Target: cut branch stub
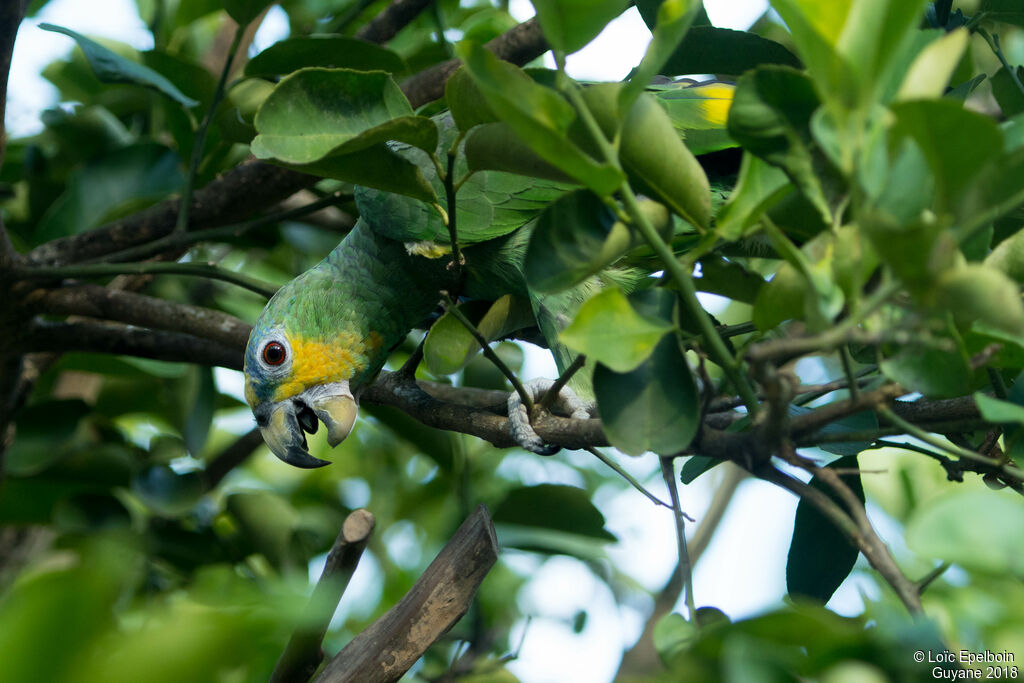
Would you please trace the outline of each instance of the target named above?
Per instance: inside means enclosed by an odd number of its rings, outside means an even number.
[[[426,650],[432,644],[452,627],[468,610],[480,584],[497,559],[497,542],[490,516],[482,504],[465,521],[412,588],[397,604],[349,643],[326,667],[314,683],[385,683],[398,680]]]

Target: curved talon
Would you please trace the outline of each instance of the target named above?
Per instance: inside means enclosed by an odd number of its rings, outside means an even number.
[[[560,446],[545,443],[532,427],[528,412],[518,392],[511,392],[508,401],[508,413],[510,421],[510,433],[517,444],[527,450],[540,455],[551,455],[561,450]],[[552,405],[561,413],[567,414],[574,419],[588,419],[590,415],[590,406],[583,401],[568,387],[563,387]],[[541,378],[525,382],[524,387],[534,401],[539,400],[554,384],[553,380]]]

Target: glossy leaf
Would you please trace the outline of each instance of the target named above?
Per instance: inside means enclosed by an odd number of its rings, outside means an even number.
[[[753,33],[710,26],[695,26],[687,33],[686,37],[665,63],[660,72],[667,75],[679,75],[708,73],[733,75],[738,76],[751,69],[764,64],[776,64],[801,68],[800,60],[789,50],[781,44]]]
[[[653,645],[663,663],[668,663],[691,646],[697,635],[697,627],[678,613],[672,612],[664,616],[657,621],[653,630]]]
[[[606,24],[624,11],[629,5],[628,0],[530,0],[535,8],[544,36],[555,50],[568,54],[576,52],[596,37],[604,28]]]
[[[584,490],[571,486],[550,484],[513,488],[495,507],[492,515],[501,545],[546,553],[568,554],[588,559],[601,559],[604,555],[603,546],[618,539],[605,528],[605,518],[593,504]]]
[[[272,158],[286,163],[299,165],[313,163],[328,157],[361,151],[387,141],[401,141],[432,153],[436,150],[438,135],[436,125],[429,119],[412,115],[411,106],[389,75],[379,72],[358,72],[346,69],[309,68],[301,70],[283,79],[266,99],[256,115],[255,124],[258,134],[251,145],[254,156],[265,159]]]
[[[1002,136],[997,126],[989,118],[966,109],[959,102],[948,100],[929,100],[899,103],[893,107],[902,133],[911,137],[917,142],[935,177],[937,199],[941,208],[952,208],[985,166],[1000,155],[1003,145]]]
[[[619,159],[635,188],[665,204],[683,218],[698,228],[706,228],[710,221],[711,196],[709,182],[703,168],[681,140],[668,115],[652,96],[644,94],[634,102],[624,120],[619,119],[617,106],[622,89],[622,84],[599,84],[585,89],[582,94],[590,112],[609,138],[615,136],[621,124],[621,138],[619,148]]]
[[[726,202],[719,211],[716,220],[716,232],[723,239],[731,241],[738,239],[755,227],[766,212],[792,191],[792,186],[788,184],[785,172],[749,152],[743,156],[738,180],[735,187]]]
[[[999,270],[985,265],[973,263],[949,271],[939,278],[934,293],[937,304],[943,309],[951,312],[958,325],[965,328],[975,321],[979,321],[1008,333],[1018,335],[1024,334],[1024,309],[1018,285]]]
[[[899,383],[911,391],[919,392],[929,398],[948,398],[962,395],[970,390],[971,372],[966,355],[962,350],[947,352],[928,347],[914,347],[910,346],[880,363],[880,368],[885,376]]]
[[[663,319],[639,314],[619,289],[607,289],[586,301],[573,321],[561,334],[559,338],[568,347],[585,355],[617,372],[625,373],[636,369],[652,352],[663,336],[674,327]]]
[[[820,104],[812,83],[806,75],[786,67],[764,66],[739,78],[728,122],[729,134],[748,150],[773,165],[781,168],[828,222],[832,214],[826,194],[826,184],[835,182],[836,171],[815,146],[811,137],[810,128],[811,118]]]
[[[968,569],[1000,575],[1024,576],[1024,507],[1016,495],[1009,492],[971,491],[955,491],[935,498],[915,511],[907,525],[906,540],[911,549],[925,557],[946,560]]]
[[[96,76],[100,81],[108,83],[127,83],[145,86],[156,90],[169,97],[185,107],[195,107],[199,102],[187,97],[166,78],[152,69],[124,58],[99,44],[69,29],[51,24],[41,23],[39,28],[49,31],[65,34],[76,41],[85,55]]]
[[[991,80],[993,95],[996,99],[1005,117],[1011,117],[1024,112],[1024,95],[1005,66],[999,69]],[[1024,80],[1024,66],[1015,66],[1018,81]]]
[[[153,143],[142,143],[119,149],[81,166],[70,177],[66,191],[51,205],[37,227],[38,239],[45,240],[86,231],[134,210],[139,210],[179,190],[183,181],[178,155],[167,147]]]
[[[499,120],[484,100],[479,90],[474,83],[471,76],[464,67],[460,67],[447,81],[445,87],[445,99],[455,123],[461,131],[468,131],[475,126],[495,122]]]
[[[576,185],[573,178],[545,160],[520,138],[511,126],[503,122],[482,124],[471,130],[467,136],[464,151],[468,168],[473,171],[483,171],[490,170],[506,172],[538,179],[551,180]]]
[[[431,328],[426,338],[424,349],[424,359],[431,372],[437,375],[451,374],[463,368],[481,348],[467,328],[450,313],[445,313]],[[483,302],[471,302],[460,307],[484,338],[491,341],[504,337],[515,331],[533,325],[534,319],[529,302],[522,298],[507,294],[488,306]],[[478,309],[475,313],[468,309]]]
[[[379,70],[396,74],[405,70],[404,60],[396,53],[386,48],[351,37],[335,35],[295,36],[276,42],[247,61],[244,71],[246,76],[264,78],[285,75],[307,67],[341,68],[363,71]]]
[[[565,196],[548,206],[540,216],[533,230],[524,261],[524,273],[531,289],[545,293],[560,291],[579,283],[611,264],[637,243],[637,239],[626,225],[619,221],[603,202],[589,191],[576,191]],[[658,203],[644,201],[639,205],[647,217],[665,236],[672,229],[668,211]]]
[[[973,395],[974,400],[983,419],[989,422],[1000,424],[1011,424],[1024,425],[1024,406],[977,392]]]
[[[957,29],[936,40],[925,47],[915,59],[902,81],[897,97],[901,100],[936,98],[943,94],[968,45],[969,36],[966,29]]]
[[[609,194],[619,187],[622,180],[621,174],[608,164],[597,162],[568,139],[568,130],[577,116],[571,106],[554,91],[533,81],[520,69],[497,58],[483,47],[467,41],[457,44],[457,52],[491,110],[512,127],[519,136],[543,159],[602,196]]]
[[[669,333],[661,339],[649,357],[631,372],[618,373],[599,363],[594,373],[594,387],[599,412],[605,432],[613,446],[630,455],[640,455],[649,450],[664,456],[675,454],[687,448],[697,432],[700,422],[700,398],[693,375],[675,335]]]
[[[226,11],[240,26],[246,26],[256,18],[267,7],[272,4],[272,0],[222,0]]]
[[[384,142],[379,144],[346,154],[330,156],[308,164],[292,165],[295,169],[315,175],[336,179],[381,191],[394,193],[432,203],[438,201],[433,187],[416,165],[393,151]]]
[[[857,547],[836,528],[834,524],[802,497],[797,507],[793,535],[789,550],[786,571],[787,592],[794,597],[800,596],[824,603],[828,601],[853,568],[859,553]],[[811,487],[823,493],[844,510],[846,505],[832,487],[815,476],[810,482]],[[859,473],[838,475],[860,501],[864,502],[864,492]],[[831,469],[859,469],[856,456],[845,456],[827,465]]]

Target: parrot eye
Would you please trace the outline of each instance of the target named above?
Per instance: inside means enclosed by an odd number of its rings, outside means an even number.
[[[263,359],[269,366],[278,366],[285,362],[286,355],[285,347],[280,343],[276,341],[271,341],[263,349]]]

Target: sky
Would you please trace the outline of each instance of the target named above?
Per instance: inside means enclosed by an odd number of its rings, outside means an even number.
[[[513,643],[522,638],[522,650],[508,669],[529,683],[601,683],[612,679],[623,649],[628,648],[641,632],[646,614],[636,608],[617,605],[610,589],[580,562],[563,556],[544,560],[529,554],[506,552],[502,559],[533,577],[519,598],[522,609],[535,617],[514,627]],[[779,605],[785,592],[784,570],[796,501],[790,494],[764,482],[747,480],[741,487],[693,576],[696,604],[719,607],[733,619],[747,617]],[[56,103],[57,91],[38,75],[44,65],[72,50],[72,39],[36,28],[45,20],[93,36],[116,38],[144,51],[153,43],[131,0],[52,0],[39,16],[22,23],[11,69],[7,121],[12,137],[32,134],[40,130],[39,112]],[[625,492],[600,490],[595,500],[620,542],[608,548],[609,557],[619,569],[648,590],[657,590],[665,583],[676,562],[672,513],[651,503],[632,488]],[[610,24],[594,42],[568,59],[570,75],[587,80],[620,80],[640,59],[651,36],[634,8]],[[592,456],[577,451],[546,459],[512,452],[502,462],[527,483],[580,483],[576,472],[565,462],[591,464]],[[745,29],[767,9],[765,0],[705,0],[706,9],[716,26]],[[374,603],[379,592],[379,565],[370,557],[364,558],[337,615],[361,611],[359,596],[364,596],[363,605]],[[720,473],[708,475],[680,489],[685,512],[700,521],[714,492]],[[654,457],[632,458],[619,454],[617,460],[659,497],[668,498]],[[843,614],[858,614],[863,607],[860,592],[872,586],[853,577],[838,591],[829,606]],[[288,29],[282,11],[271,10],[254,43],[257,51],[283,37]],[[553,377],[557,374],[549,355],[530,351],[524,373],[525,377]],[[223,390],[240,395],[241,374],[219,368],[215,376]],[[529,0],[511,0],[510,11],[520,21],[534,14]],[[582,609],[588,612],[588,620],[579,635],[572,632],[572,617]],[[356,504],[368,494],[354,484],[348,494]],[[868,509],[886,538],[886,519],[877,511]],[[233,421],[246,430],[252,421],[246,414]],[[392,532],[393,542],[402,543],[402,529]]]

